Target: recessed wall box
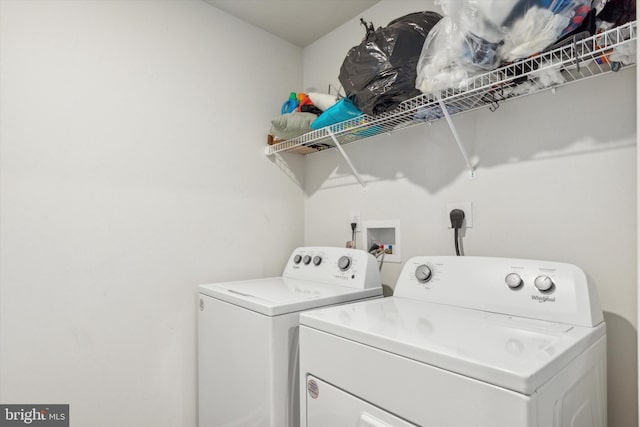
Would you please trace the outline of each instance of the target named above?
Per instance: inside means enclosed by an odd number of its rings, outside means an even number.
[[[384,262],[390,262],[401,263],[401,251],[400,224],[400,220],[379,220],[377,221],[367,221],[363,222],[363,239],[365,250],[369,250],[372,245],[376,244],[385,250]]]

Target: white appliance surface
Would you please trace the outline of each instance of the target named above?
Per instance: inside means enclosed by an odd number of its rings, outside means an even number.
[[[299,313],[303,310],[344,303],[360,299],[379,298],[382,294],[378,265],[373,256],[363,251],[340,248],[315,247],[297,249],[291,254],[281,277],[199,285],[198,340],[198,422],[200,427],[297,427],[299,416],[299,392],[298,337]]]
[[[339,411],[323,410],[315,405],[309,405],[307,415],[313,425],[332,427],[350,426],[367,427],[388,427],[392,425],[395,427],[416,427],[416,426],[353,396],[317,378],[310,376],[307,379],[307,387],[317,399],[322,392],[322,405],[329,408],[334,407],[340,407],[344,410]]]
[[[605,334],[604,323],[594,328],[588,328],[474,310],[400,298],[386,298],[364,303],[357,303],[308,312],[301,314],[301,323],[307,326],[469,377],[525,394],[530,394],[551,378],[555,373]]]
[[[351,420],[343,426],[392,426],[457,427],[464,425],[479,427],[606,427],[606,330],[596,292],[580,269],[572,265],[545,261],[472,257],[415,257],[405,263],[392,297],[309,311],[300,315],[300,359],[301,427],[324,427],[329,419]],[[357,418],[368,413],[363,422]]]
[[[200,293],[215,298],[270,316],[280,315],[359,299],[381,295],[381,288],[357,289],[343,286],[285,277],[276,277],[274,278],[256,279],[248,281],[227,282],[200,286]]]

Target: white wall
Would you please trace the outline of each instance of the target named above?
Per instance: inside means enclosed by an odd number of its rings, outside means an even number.
[[[452,231],[447,229],[446,203],[470,200],[474,205],[474,227],[465,231],[464,250],[469,255],[546,259],[573,263],[584,269],[599,291],[608,329],[608,369],[609,427],[637,426],[637,287],[636,70],[624,70],[619,73],[563,87],[554,94],[548,92],[505,103],[495,113],[485,110],[455,116],[454,121],[469,153],[478,161],[477,178],[472,181],[445,121],[405,130],[349,145],[344,148],[367,181],[367,192],[363,191],[338,153],[333,150],[306,156],[305,245],[343,245],[350,235],[348,221],[351,210],[360,210],[362,220],[400,219],[404,259],[421,254],[454,254]],[[364,32],[355,19],[304,49],[304,87],[324,90],[330,82],[338,86],[338,70],[348,49],[361,41]],[[384,0],[364,14],[364,18],[380,26],[405,13],[421,10],[436,10],[425,1]],[[388,264],[383,267],[383,282],[395,284],[401,264]]]
[[[279,274],[290,251],[303,240],[303,195],[299,187],[262,153],[270,118],[278,114],[284,94],[302,85],[301,49],[241,22],[200,1],[0,1],[1,208],[0,213],[0,403],[70,403],[72,426],[194,426],[196,410],[196,285],[203,282]]]

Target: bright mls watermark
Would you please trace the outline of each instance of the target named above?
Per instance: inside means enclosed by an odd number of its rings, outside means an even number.
[[[40,404],[34,405],[15,405],[0,405],[0,427],[32,426],[55,427],[69,427],[69,404],[42,405]]]

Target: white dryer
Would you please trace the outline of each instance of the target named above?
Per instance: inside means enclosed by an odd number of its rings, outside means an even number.
[[[606,427],[606,331],[596,292],[579,268],[568,264],[529,260],[471,257],[416,257],[405,263],[393,297],[306,312],[300,317],[301,426],[306,427],[393,427],[407,426],[440,427]]]
[[[199,291],[198,336],[199,427],[293,427],[299,425],[298,324],[300,311],[365,299],[377,298],[383,295],[377,262],[373,256],[361,250],[325,247],[297,248],[290,257],[281,277],[201,285]]]

